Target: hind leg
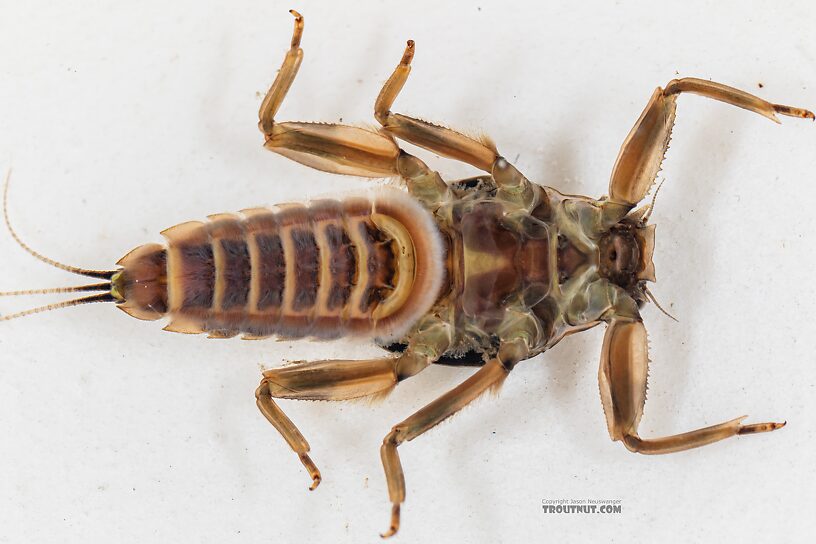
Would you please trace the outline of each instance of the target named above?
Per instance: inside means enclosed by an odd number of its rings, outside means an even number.
[[[309,456],[310,446],[298,429],[273,399],[328,400],[346,400],[370,396],[385,396],[401,381],[419,373],[442,355],[450,345],[450,327],[442,322],[431,322],[422,328],[399,357],[388,357],[366,360],[347,361],[337,360],[302,362],[293,365],[266,371],[256,392],[256,402],[261,412],[278,431],[297,455],[312,478],[311,489],[317,488],[321,480],[320,472]]]
[[[295,78],[303,58],[303,51],[300,46],[304,25],[303,17],[294,10],[289,10],[295,18],[295,25],[290,48],[274,81],[262,103],[259,112],[259,127],[265,136],[265,147],[298,162],[320,170],[336,173],[370,177],[387,177],[396,175],[396,161],[400,151],[392,139],[376,132],[362,128],[333,124],[297,122],[277,122],[274,118]]]
[[[295,27],[290,48],[285,57],[280,70],[261,105],[259,112],[259,127],[265,136],[265,147],[290,159],[316,169],[332,173],[378,178],[400,176],[406,181],[409,191],[421,201],[431,206],[446,200],[449,195],[448,188],[437,173],[428,168],[423,162],[400,149],[391,136],[374,130],[338,124],[303,122],[277,122],[274,118],[295,78],[303,58],[303,50],[299,47],[304,23],[299,13],[291,11],[295,18]]]

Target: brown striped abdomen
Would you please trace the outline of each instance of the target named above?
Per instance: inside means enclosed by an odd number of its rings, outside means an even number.
[[[431,214],[400,190],[380,190],[367,196],[280,206],[277,210],[259,209],[246,210],[240,215],[222,214],[209,217],[209,222],[187,222],[163,231],[168,247],[153,245],[139,247],[120,262],[125,269],[144,269],[144,260],[166,262],[165,280],[141,281],[152,286],[150,293],[139,293],[142,299],[156,298],[161,285],[166,285],[165,308],[170,321],[165,330],[187,333],[207,332],[214,337],[229,337],[241,334],[250,338],[273,336],[294,338],[308,336],[327,338],[350,335],[395,339],[404,334],[413,323],[433,306],[444,279],[444,249]],[[156,319],[163,314],[146,312],[128,299],[121,307],[136,317]]]

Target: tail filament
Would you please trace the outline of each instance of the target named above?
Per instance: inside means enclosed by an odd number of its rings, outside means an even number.
[[[100,302],[114,302],[118,300],[111,293],[111,281],[80,286],[38,289],[0,292],[0,297],[37,295],[101,291],[105,292],[89,296],[38,307],[7,315],[0,315],[0,321],[6,321],[38,313],[85,304]],[[56,268],[75,274],[107,280],[111,279],[117,271],[110,271],[90,270],[63,264],[48,258],[32,249],[21,239],[12,226],[9,218],[8,207],[8,198],[11,170],[6,175],[3,192],[3,216],[7,229],[16,243],[25,251],[38,260]]]

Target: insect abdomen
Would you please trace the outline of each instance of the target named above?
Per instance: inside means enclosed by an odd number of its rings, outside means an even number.
[[[167,314],[171,320],[165,330],[187,333],[207,332],[213,337],[229,337],[242,333],[249,339],[270,336],[331,338],[346,334],[396,339],[434,304],[444,278],[443,245],[431,215],[401,191],[383,190],[370,196],[281,206],[277,210],[259,209],[245,210],[241,216],[228,214],[212,215],[209,222],[187,222],[166,230],[166,288]]]

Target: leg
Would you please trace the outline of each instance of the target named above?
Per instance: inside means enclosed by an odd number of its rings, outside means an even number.
[[[521,341],[502,345],[496,358],[487,363],[468,379],[441,397],[427,405],[402,422],[393,427],[391,431],[384,439],[381,449],[381,455],[388,486],[389,498],[392,503],[391,520],[389,530],[380,536],[384,538],[394,535],[399,530],[400,516],[400,505],[405,499],[405,481],[397,449],[401,443],[414,439],[457,412],[489,389],[497,390],[501,385],[515,364],[527,356],[527,347],[525,342]]]
[[[279,432],[303,463],[312,478],[311,489],[315,489],[322,479],[320,473],[308,454],[310,446],[294,424],[278,406],[272,398],[316,400],[344,400],[369,396],[386,395],[399,382],[420,372],[445,352],[450,344],[450,329],[445,323],[429,321],[427,326],[422,327],[415,338],[400,356],[358,361],[321,361],[305,362],[264,372],[264,376],[256,392],[256,402],[262,413]]]
[[[666,152],[675,118],[676,100],[680,93],[687,92],[701,95],[752,111],[778,122],[776,114],[802,118],[814,119],[814,114],[808,110],[769,103],[757,97],[722,84],[694,78],[684,78],[670,81],[665,89],[657,88],[645,109],[625,140],[620,151],[610,180],[609,195],[612,202],[632,207],[644,198],[653,184]]]
[[[525,206],[530,206],[535,194],[529,181],[512,165],[499,155],[494,143],[485,137],[476,140],[451,129],[389,111],[394,101],[406,82],[410,71],[415,45],[413,41],[409,40],[401,60],[391,76],[384,85],[375,102],[375,117],[387,133],[443,156],[465,162],[492,174],[504,197]]]
[[[615,441],[621,440],[630,451],[646,454],[661,454],[681,451],[713,443],[735,435],[768,432],[783,427],[786,423],[765,423],[742,425],[743,416],[724,423],[676,435],[652,439],[643,439],[638,436],[638,428],[645,402],[648,365],[647,341],[645,328],[641,322],[613,321],[607,329],[603,344],[599,378],[602,402],[611,439]]]
[[[259,127],[266,137],[265,147],[298,162],[317,169],[329,172],[371,177],[388,177],[396,174],[394,167],[399,151],[392,139],[375,132],[361,128],[331,124],[292,122],[276,123],[274,117],[295,78],[303,58],[303,52],[300,45],[304,24],[302,16],[292,9],[291,12],[295,17],[295,26],[290,48],[285,57],[279,72],[261,105],[259,112]]]
[[[285,96],[294,80],[303,57],[300,42],[304,26],[303,19],[296,11],[290,11],[295,17],[295,28],[290,47],[277,76],[261,105],[259,112],[259,127],[265,136],[265,147],[297,162],[325,172],[377,178],[399,176],[406,180],[409,191],[422,201],[430,203],[439,202],[447,198],[448,189],[437,173],[429,169],[423,162],[399,149],[392,137],[369,129],[336,124],[297,122],[276,122],[274,118]]]

